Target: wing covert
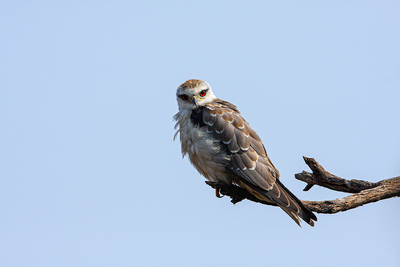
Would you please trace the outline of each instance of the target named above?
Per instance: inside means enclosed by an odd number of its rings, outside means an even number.
[[[220,142],[220,145],[225,148],[226,152],[231,156],[230,166],[228,166],[232,172],[249,183],[262,189],[268,191],[274,187],[275,181],[280,175],[270,161],[267,155],[263,144],[259,136],[250,126],[233,105],[234,109],[229,107],[229,102],[214,102],[207,104],[203,110],[203,118],[204,122],[207,126],[207,132],[211,134],[216,142]]]

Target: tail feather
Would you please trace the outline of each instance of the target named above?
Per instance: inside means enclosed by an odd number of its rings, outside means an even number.
[[[296,217],[298,216],[311,226],[314,226],[314,221],[317,221],[317,216],[316,218],[315,214],[305,207],[303,203],[288,189],[279,181],[281,180],[276,180],[276,182],[275,186],[277,186],[277,185],[282,188],[285,193],[287,193],[292,200],[298,207],[299,208],[293,209],[288,208],[289,212],[293,212]],[[285,208],[281,206],[282,209],[285,210]]]
[[[317,218],[314,213],[307,209],[299,199],[277,179],[273,188],[269,191],[264,190],[245,180],[241,178],[241,186],[243,187],[259,199],[264,200],[271,201],[277,204],[284,211],[301,227],[299,217],[311,226],[314,226],[314,221],[317,221]]]

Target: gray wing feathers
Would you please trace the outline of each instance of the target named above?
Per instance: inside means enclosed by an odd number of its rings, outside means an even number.
[[[222,142],[227,145],[230,144],[235,136],[235,128],[230,124],[228,122],[224,130],[221,134]],[[218,120],[222,119],[220,118],[216,119]],[[236,137],[235,140],[236,142]]]
[[[316,218],[314,214],[303,206],[300,200],[285,187],[279,180],[279,173],[267,155],[265,148],[258,134],[254,131],[240,114],[236,107],[228,102],[217,99],[217,100],[211,103],[207,104],[203,110],[203,120],[207,127],[207,132],[213,136],[214,141],[221,142],[221,146],[225,147],[226,151],[231,157],[230,166],[227,166],[232,174],[244,184],[247,189],[256,192],[255,196],[265,198],[277,204],[291,217],[299,224],[299,217],[306,221],[308,224],[313,225]]]
[[[247,137],[236,128],[235,130],[235,134],[238,146],[239,146],[242,151],[247,151],[249,149],[251,141],[251,139]]]
[[[211,103],[207,105],[203,111],[203,118],[204,122],[207,126],[207,131],[213,135],[214,140],[221,141],[226,148],[228,153],[231,154],[231,166],[232,171],[242,178],[255,185],[267,191],[272,189],[279,174],[268,158],[264,147],[261,140],[257,134],[241,116],[239,113],[220,103]]]

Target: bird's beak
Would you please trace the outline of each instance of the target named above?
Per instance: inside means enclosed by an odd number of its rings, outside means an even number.
[[[199,98],[198,100],[197,96],[193,96],[191,100],[192,103],[197,106],[197,105]]]

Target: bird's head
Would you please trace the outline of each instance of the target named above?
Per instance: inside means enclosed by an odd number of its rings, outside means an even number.
[[[205,81],[194,79],[190,79],[185,82],[178,87],[176,93],[179,110],[183,110],[186,109],[190,110],[195,109],[208,103],[216,99],[216,97],[212,91],[210,85]]]

